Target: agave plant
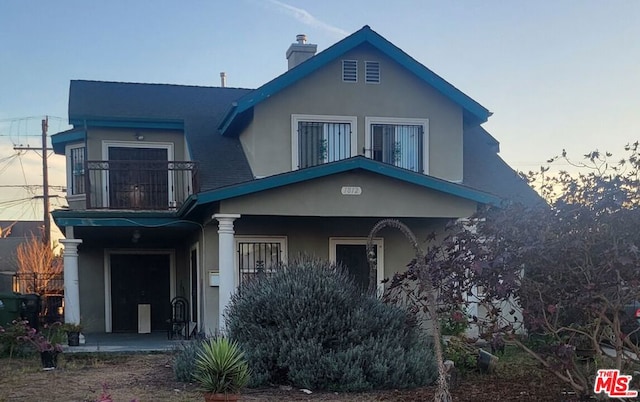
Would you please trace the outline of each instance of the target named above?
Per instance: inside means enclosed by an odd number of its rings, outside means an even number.
[[[209,339],[204,342],[196,360],[196,369],[193,377],[200,384],[202,389],[206,392],[217,394],[237,394],[248,383],[249,377],[249,368],[243,353],[236,342],[223,337]]]

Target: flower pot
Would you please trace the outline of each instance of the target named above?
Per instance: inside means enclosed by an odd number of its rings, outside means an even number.
[[[57,358],[58,352],[52,351],[42,351],[44,352],[40,352],[41,361],[43,369],[44,370],[52,370],[56,368],[57,366]]]
[[[79,341],[80,332],[67,332],[68,344],[68,346],[79,346],[80,342]]]
[[[238,401],[240,397],[240,394],[235,394],[213,393],[206,393],[204,394],[205,400],[205,402],[228,402],[226,401],[234,402]]]

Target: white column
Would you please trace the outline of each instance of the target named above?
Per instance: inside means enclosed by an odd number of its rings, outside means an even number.
[[[219,261],[218,267],[220,283],[219,288],[219,309],[218,328],[222,333],[225,329],[224,314],[226,309],[230,302],[231,296],[236,289],[235,272],[235,263],[234,220],[240,218],[240,214],[216,214],[212,217],[218,220],[218,229],[219,245],[218,249]]]
[[[60,241],[64,246],[63,258],[64,266],[64,297],[65,303],[64,314],[66,323],[80,324],[80,310],[79,291],[78,268],[78,253],[77,248],[83,241],[79,239],[61,239]]]

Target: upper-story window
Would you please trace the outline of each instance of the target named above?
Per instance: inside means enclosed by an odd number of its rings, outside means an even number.
[[[304,168],[348,158],[357,154],[356,145],[356,118],[351,116],[323,116],[301,115],[292,115],[292,169]]]
[[[79,195],[85,193],[85,144],[69,147],[67,151],[67,164],[69,173],[68,178],[68,195]]]
[[[365,121],[366,125],[365,148],[367,156],[375,160],[420,173],[428,173],[428,120],[421,119],[388,118],[366,117]]]
[[[357,65],[357,60],[342,60],[342,78],[344,82],[358,82]]]

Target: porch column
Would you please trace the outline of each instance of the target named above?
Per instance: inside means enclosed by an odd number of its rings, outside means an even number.
[[[78,247],[83,241],[79,239],[61,239],[60,241],[64,246],[63,258],[64,268],[64,298],[65,302],[64,313],[65,323],[80,324],[79,280],[78,279]]]
[[[213,216],[218,222],[219,245],[218,249],[219,259],[219,278],[220,282],[219,287],[219,315],[218,328],[221,332],[225,330],[224,313],[230,302],[231,296],[236,289],[235,274],[234,227],[234,220],[240,218],[240,214],[216,214]]]

